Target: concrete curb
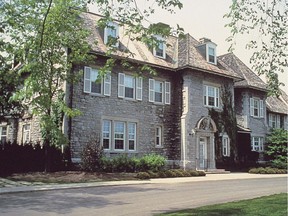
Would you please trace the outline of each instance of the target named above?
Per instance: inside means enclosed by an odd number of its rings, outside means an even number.
[[[138,180],[116,181],[97,182],[83,183],[59,184],[52,184],[21,186],[16,186],[4,187],[0,188],[0,194],[2,194],[28,192],[45,191],[54,190],[73,189],[94,187],[113,186],[129,185],[144,184],[167,184],[184,183],[193,182],[208,181],[233,180],[246,179],[269,178],[284,178],[282,177],[288,178],[288,174],[271,174],[273,175],[267,174],[268,175],[262,174],[236,173],[230,173],[228,174],[207,174],[206,176],[196,177],[167,178],[162,178],[146,180]]]

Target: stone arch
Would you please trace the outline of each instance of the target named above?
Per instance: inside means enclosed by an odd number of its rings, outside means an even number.
[[[196,126],[196,130],[208,131],[212,132],[216,132],[217,130],[217,129],[216,125],[214,121],[211,117],[207,116],[206,117],[202,117],[197,123]]]

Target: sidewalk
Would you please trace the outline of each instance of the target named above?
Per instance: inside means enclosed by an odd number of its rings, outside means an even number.
[[[192,177],[170,178],[162,178],[146,180],[139,180],[117,181],[96,182],[84,183],[58,184],[46,184],[39,182],[34,183],[26,182],[16,182],[1,178],[0,179],[0,194],[24,192],[44,191],[51,190],[69,189],[82,188],[94,187],[111,186],[127,185],[144,184],[162,184],[185,183],[189,182],[210,181],[225,180],[242,179],[246,179],[269,178],[276,178],[283,177],[287,178],[288,176],[287,174],[271,174],[266,175],[262,174],[237,173],[236,173],[231,173],[227,174],[208,174],[202,177]]]

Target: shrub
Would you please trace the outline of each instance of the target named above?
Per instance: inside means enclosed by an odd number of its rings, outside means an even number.
[[[179,169],[175,169],[173,170],[172,170],[177,176],[178,177],[185,177],[183,170]]]
[[[191,176],[199,176],[199,173],[195,170],[190,170],[188,171],[190,175]]]
[[[151,171],[156,172],[161,170],[165,167],[166,161],[166,159],[162,156],[155,154],[149,154],[140,158],[139,162],[137,165],[137,170],[142,171]]]
[[[94,172],[100,170],[102,163],[101,159],[103,156],[103,148],[101,147],[99,139],[95,138],[94,138],[87,144],[84,147],[81,153],[81,162],[80,166],[82,170],[90,172]]]
[[[172,170],[166,170],[165,173],[165,177],[170,178],[172,178],[177,177],[177,173]]]
[[[145,172],[139,172],[138,174],[137,172],[136,178],[143,179],[150,179],[150,177],[149,173]]]
[[[206,173],[203,171],[198,171],[197,170],[198,176],[206,176]]]
[[[265,167],[260,167],[258,168],[253,168],[249,170],[249,173],[256,174],[286,174],[287,172],[287,170],[285,169],[281,169],[269,167],[263,168]]]

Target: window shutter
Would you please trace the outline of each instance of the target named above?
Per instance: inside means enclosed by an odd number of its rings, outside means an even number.
[[[125,87],[124,83],[125,79],[125,74],[121,73],[119,73],[118,76],[118,97],[123,98],[124,98],[125,94]]]
[[[136,99],[141,101],[142,99],[142,93],[143,79],[142,77],[137,77],[136,80]]]
[[[250,98],[250,116],[254,116],[254,99],[252,98]]]
[[[165,104],[170,104],[171,102],[171,86],[170,82],[165,82]]]
[[[264,108],[263,107],[263,100],[260,100],[260,117],[264,117],[264,111],[263,113]]]
[[[91,73],[91,68],[89,67],[84,67],[84,92],[87,93],[91,93],[91,79],[90,81]]]
[[[280,128],[280,115],[276,115],[276,128]]]
[[[104,95],[106,96],[110,96],[111,94],[111,73],[109,73],[111,72],[107,73],[104,79]]]
[[[272,114],[270,112],[268,116],[269,120],[268,118],[269,122],[269,126],[272,127]]]
[[[155,100],[155,93],[154,95],[155,89],[155,80],[153,79],[149,79],[149,102],[154,102]]]

